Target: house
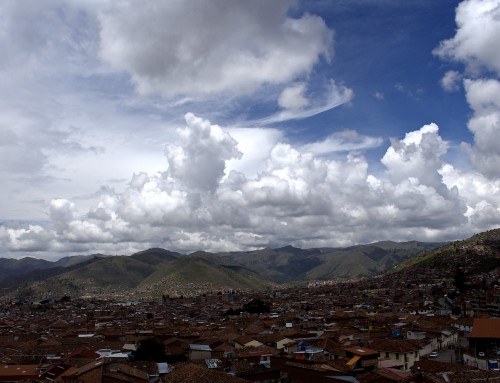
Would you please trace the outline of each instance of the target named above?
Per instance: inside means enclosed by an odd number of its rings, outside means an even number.
[[[322,348],[311,346],[299,346],[299,350],[294,352],[293,354],[295,359],[300,360],[316,361],[320,361],[324,359],[324,351]]]
[[[106,364],[110,362],[100,358],[100,360],[89,363],[79,368],[72,367],[67,370],[56,378],[56,382],[72,381],[76,380],[83,383],[90,383],[97,382],[102,380],[102,374],[105,363]]]
[[[190,344],[189,347],[190,347],[189,352],[189,358],[190,360],[211,359],[212,357],[212,349],[210,345],[204,344]]]
[[[390,339],[382,339],[380,340],[376,340],[370,344],[371,348],[379,352],[381,358],[386,358],[402,362],[401,363],[401,370],[406,371],[410,369],[415,362],[419,360],[419,354],[420,346],[416,343],[408,340]]]
[[[211,369],[193,364],[188,364],[176,369],[175,369],[164,377],[163,380],[166,383],[188,383],[192,382],[207,383],[211,382],[230,383],[248,383],[248,380],[233,376],[224,372]]]
[[[163,342],[168,361],[173,362],[184,361],[188,359],[189,352],[190,348],[190,344],[186,341],[175,337],[171,337]]]
[[[25,381],[31,379],[38,379],[39,375],[39,365],[4,365],[0,367],[0,382],[12,382]]]
[[[239,337],[234,340],[236,349],[239,349],[247,347],[258,347],[264,345],[261,342],[248,335],[244,335]]]
[[[347,362],[346,364],[350,370],[374,370],[378,363],[379,352],[375,350],[366,348],[358,347],[348,347],[344,349]]]
[[[475,318],[473,324],[473,329],[466,337],[469,343],[469,349],[463,355],[464,362],[483,370],[491,369],[488,360],[495,360],[499,358],[497,354],[500,349],[500,318]]]
[[[298,351],[298,344],[297,342],[293,340],[289,340],[288,342],[284,343],[280,343],[281,348],[278,348],[284,351],[285,353],[290,354],[294,353],[294,352]]]

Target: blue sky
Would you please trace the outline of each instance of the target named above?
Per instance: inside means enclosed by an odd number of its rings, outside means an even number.
[[[0,256],[20,258],[27,255],[53,259],[66,255],[97,252],[126,254],[154,246],[185,252],[197,250],[244,250],[291,244],[299,247],[342,246],[388,239],[434,241],[456,240],[500,225],[500,150],[496,144],[500,126],[500,2],[496,0],[427,0],[243,1],[223,0],[157,1],[153,2],[77,0],[4,1],[0,6],[0,72],[0,174],[4,184],[0,202]]]

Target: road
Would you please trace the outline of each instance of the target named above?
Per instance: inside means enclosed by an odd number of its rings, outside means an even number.
[[[431,359],[437,361],[449,363],[455,363],[456,361],[456,359],[454,350],[450,350],[446,349],[447,350],[439,351],[438,354],[439,354],[438,357]]]

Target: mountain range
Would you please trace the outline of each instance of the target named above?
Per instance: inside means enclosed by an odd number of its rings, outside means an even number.
[[[54,262],[27,257],[20,260],[0,258],[0,295],[21,299],[67,295],[72,296],[137,297],[159,297],[163,295],[184,296],[224,290],[260,290],[268,288],[275,284],[298,284],[310,281],[369,277],[387,273],[403,273],[427,275],[425,270],[432,270],[433,275],[442,278],[452,277],[459,268],[467,277],[500,269],[500,228],[477,234],[468,239],[449,243],[397,242],[386,241],[343,248],[322,248],[302,249],[290,246],[272,249],[268,248],[253,251],[212,253],[201,251],[185,254],[154,247],[128,256],[96,254],[66,257]]]
[[[0,288],[3,294],[20,298],[34,296],[48,296],[52,294],[78,296],[115,295],[158,296],[163,294],[184,295],[224,289],[264,289],[275,283],[298,283],[313,280],[327,280],[339,278],[354,278],[378,275],[416,256],[440,247],[444,243],[402,242],[383,241],[371,244],[339,248],[324,248],[302,249],[290,246],[273,249],[267,248],[255,251],[214,253],[199,251],[189,254],[183,254],[158,248],[153,248],[127,256],[98,254],[66,257],[54,262],[32,258],[15,259],[0,259]]]

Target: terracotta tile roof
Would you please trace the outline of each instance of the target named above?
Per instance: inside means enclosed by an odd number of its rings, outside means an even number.
[[[403,381],[408,383],[413,382],[445,383],[468,383],[472,382],[477,383],[496,383],[500,382],[500,372],[498,371],[471,370],[469,371],[455,372],[431,373],[424,371],[420,371],[419,373],[413,374]]]
[[[473,324],[473,331],[466,336],[468,338],[495,338],[500,339],[500,318],[475,318]]]
[[[416,361],[410,369],[414,370],[420,369],[422,371],[434,373],[445,372],[451,372],[468,371],[473,369],[473,367],[466,365],[452,364],[444,362],[436,361],[437,360],[421,359],[423,360]]]
[[[223,352],[234,351],[235,349],[235,347],[230,344],[226,342],[224,342],[213,349],[213,351],[225,351]]]
[[[246,383],[249,381],[228,374],[220,371],[213,370],[192,364],[189,364],[175,369],[164,377],[164,383],[211,383],[215,382],[222,383]]]
[[[261,346],[244,348],[239,350],[238,351],[238,355],[239,357],[250,356],[273,355],[278,355],[280,351],[276,349],[268,346],[262,345]]]
[[[75,358],[79,358],[96,359],[100,357],[101,356],[90,349],[86,347],[82,347],[67,355],[67,359]]]
[[[24,377],[29,378],[34,377],[38,377],[38,371],[39,365],[4,365],[0,367],[0,377],[4,378],[11,377]]]
[[[265,326],[263,326],[261,322],[254,322],[245,328],[243,332],[246,334],[259,334],[263,331],[265,330]]]
[[[61,374],[60,378],[65,379],[69,377],[75,377],[81,375],[94,369],[102,367],[105,363],[104,359],[98,361],[94,361],[83,366],[78,368],[73,367],[69,369],[62,374]]]
[[[410,375],[410,373],[406,371],[401,371],[396,369],[388,368],[381,368],[376,371],[379,375],[380,375],[391,380],[397,381],[401,381],[406,378]]]
[[[119,372],[121,376],[122,374],[128,376],[128,377],[142,380],[147,381],[148,379],[148,373],[145,371],[126,364],[119,364],[117,368],[117,372]]]
[[[256,340],[256,338],[252,336],[248,335],[242,335],[244,336],[239,336],[239,337],[235,339],[235,342],[241,345],[245,345],[255,340]]]
[[[370,345],[371,348],[378,351],[392,352],[401,353],[405,353],[417,351],[421,348],[414,342],[406,340],[385,339],[387,340],[377,340],[373,341]]]

